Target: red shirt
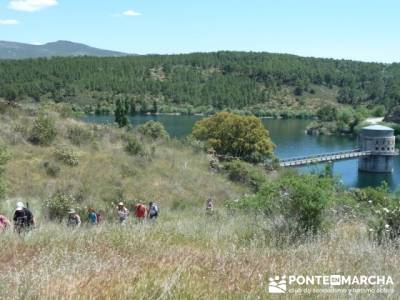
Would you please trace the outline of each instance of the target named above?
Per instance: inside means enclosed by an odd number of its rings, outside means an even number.
[[[135,206],[135,216],[138,218],[145,218],[147,214],[147,210],[146,206],[142,204],[139,204]]]

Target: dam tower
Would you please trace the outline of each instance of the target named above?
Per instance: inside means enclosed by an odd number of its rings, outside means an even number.
[[[380,125],[372,125],[363,128],[359,136],[359,145],[360,151],[366,152],[370,152],[370,155],[359,158],[358,167],[359,171],[379,173],[389,173],[393,172],[394,164],[394,159],[399,153],[395,146],[395,140],[394,129]]]

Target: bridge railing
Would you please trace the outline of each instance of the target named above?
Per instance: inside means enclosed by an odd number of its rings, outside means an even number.
[[[281,159],[280,162],[281,163],[304,160],[315,159],[321,158],[323,157],[334,156],[338,155],[339,156],[349,154],[358,153],[356,152],[361,152],[360,149],[357,148],[357,149],[348,150],[335,152],[319,154],[312,154],[307,156],[295,157],[285,159]]]

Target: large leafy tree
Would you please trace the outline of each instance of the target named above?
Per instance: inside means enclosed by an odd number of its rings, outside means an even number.
[[[234,156],[250,162],[258,162],[267,157],[272,157],[274,146],[270,138],[268,130],[264,127],[260,119],[254,116],[242,116],[227,112],[222,112],[196,122],[192,134],[197,139],[206,142],[207,146],[214,148],[218,154]]]

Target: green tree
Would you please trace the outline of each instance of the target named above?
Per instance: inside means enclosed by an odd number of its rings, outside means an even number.
[[[12,102],[16,100],[17,98],[17,91],[16,87],[12,86],[7,86],[5,89],[5,95],[4,95],[6,100]]]
[[[218,154],[234,156],[250,162],[259,162],[266,158],[273,155],[274,144],[271,141],[268,130],[264,127],[260,119],[254,116],[242,116],[226,112],[222,112],[201,120],[196,123],[193,129],[192,134],[195,138],[201,141],[205,141],[208,147],[214,148]]]
[[[130,123],[129,122],[127,115],[129,110],[126,108],[128,108],[127,101],[123,101],[120,99],[118,99],[116,103],[116,108],[114,112],[115,116],[115,121],[118,125],[121,128],[126,126]]]
[[[321,121],[332,121],[336,120],[337,116],[337,109],[334,105],[330,104],[328,104],[323,106],[317,111],[317,113],[318,119]]]

